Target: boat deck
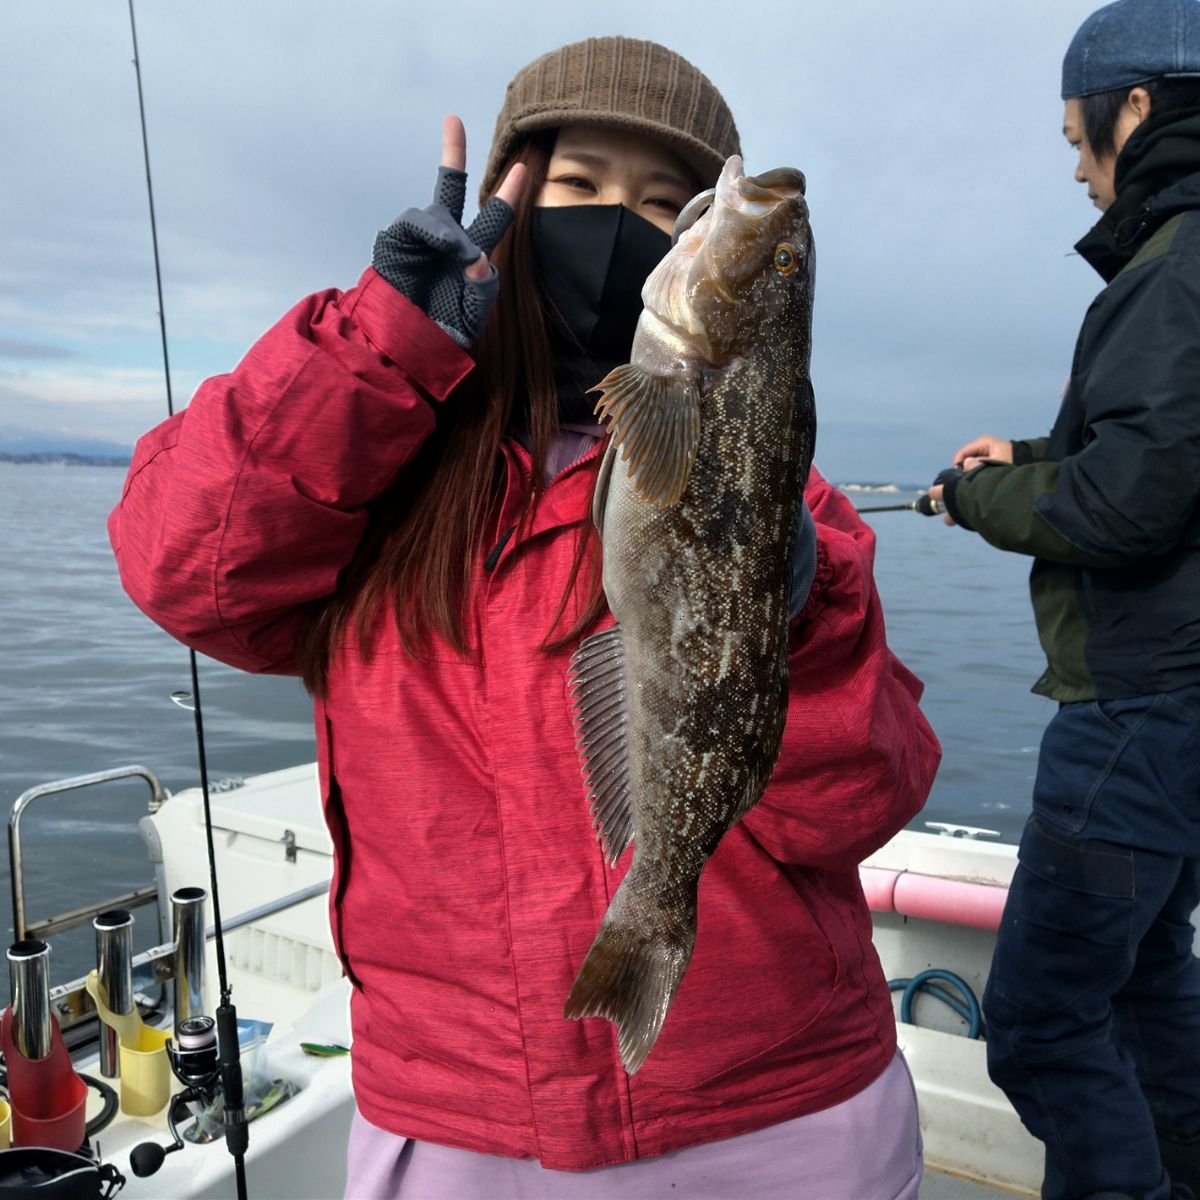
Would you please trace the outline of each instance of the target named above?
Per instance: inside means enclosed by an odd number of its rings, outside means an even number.
[[[1029,1193],[1004,1190],[927,1168],[919,1190],[919,1200],[1012,1200],[1016,1197],[1028,1197]]]

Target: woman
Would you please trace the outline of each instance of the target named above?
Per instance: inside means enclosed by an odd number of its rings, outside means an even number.
[[[467,233],[459,227],[465,153],[461,125],[449,120],[435,206],[407,212],[377,239],[374,263],[354,289],[306,298],[252,348],[234,373],[207,381],[186,410],[143,438],[110,529],[126,587],[140,607],[181,640],[245,670],[301,673],[314,695],[322,793],[337,856],[330,917],[353,995],[354,1087],[360,1113],[350,1144],[348,1196],[448,1196],[692,1195],[793,1195],[797,1173],[822,1198],[914,1197],[921,1166],[916,1110],[855,867],[920,809],[938,761],[938,746],[916,706],[921,686],[888,651],[871,569],[873,536],[814,469],[806,494],[814,523],[799,531],[793,584],[792,711],[774,778],[759,805],[724,837],[704,876],[696,952],[654,1052],[636,1076],[624,1074],[608,1022],[562,1020],[563,1001],[617,884],[591,829],[572,729],[566,665],[581,636],[607,622],[588,503],[602,445],[583,391],[628,356],[644,278],[665,252],[678,210],[739,147],[733,120],[713,85],[686,61],[656,44],[609,37],[562,47],[525,68],[510,84],[484,179],[484,210]]]

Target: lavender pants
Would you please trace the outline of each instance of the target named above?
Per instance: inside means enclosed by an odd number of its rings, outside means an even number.
[[[923,1164],[916,1097],[906,1063],[900,1053],[876,1081],[855,1096],[831,1108],[758,1131],[652,1158],[578,1173],[546,1170],[536,1160],[503,1158],[403,1138],[377,1129],[356,1113],[349,1140],[346,1200],[683,1200],[724,1200],[741,1196],[767,1200],[916,1200]]]

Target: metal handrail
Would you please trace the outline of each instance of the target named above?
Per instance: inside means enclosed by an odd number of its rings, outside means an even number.
[[[101,913],[115,909],[130,910],[157,902],[159,898],[157,885],[149,886],[111,897],[101,902],[79,908],[24,926],[24,932],[19,937],[43,940],[55,934],[79,927],[89,922]]]
[[[156,775],[147,768],[137,764],[55,781],[28,789],[16,801],[10,814],[8,826],[8,838],[14,931],[14,940],[22,940],[32,937],[43,938],[47,935],[83,925],[101,912],[114,908],[132,909],[159,900],[157,887],[149,887],[107,899],[97,904],[29,924],[26,917],[20,823],[23,813],[36,800],[86,787],[127,778],[143,778],[151,790],[149,812],[156,812],[168,797]]]
[[[327,879],[308,886],[226,919],[221,924],[222,934],[227,934],[259,919],[293,907],[309,899],[328,893],[332,881]],[[216,925],[211,925],[206,928],[205,934],[206,940],[214,940],[216,933]]]

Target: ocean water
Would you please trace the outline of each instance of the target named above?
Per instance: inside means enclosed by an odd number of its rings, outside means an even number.
[[[0,800],[6,812],[21,793],[41,783],[133,763],[148,766],[171,791],[195,785],[198,772],[192,715],[171,701],[171,692],[191,690],[187,652],[136,610],[120,587],[104,528],[107,515],[119,497],[125,472],[118,468],[0,463],[0,563]],[[910,512],[867,515],[878,536],[876,571],[892,648],[926,684],[922,707],[944,745],[944,760],[928,803],[913,828],[935,821],[988,828],[1015,842],[1027,815],[1038,742],[1053,706],[1027,690],[1042,669],[1026,587],[1027,561],[992,550],[976,536]],[[136,825],[148,798],[144,783],[120,783],[32,803],[21,823],[28,919],[35,920],[149,883],[150,873]],[[212,781],[280,768],[315,758],[309,701],[297,680],[247,675],[202,658],[199,665],[209,771]],[[54,979],[74,978],[91,966],[92,932],[87,928],[53,939]],[[846,487],[856,505],[898,504],[916,498],[914,489]],[[138,944],[155,943],[146,909],[139,911]],[[5,927],[11,932],[9,905],[3,901]],[[2,888],[9,892],[9,871],[4,863]]]

